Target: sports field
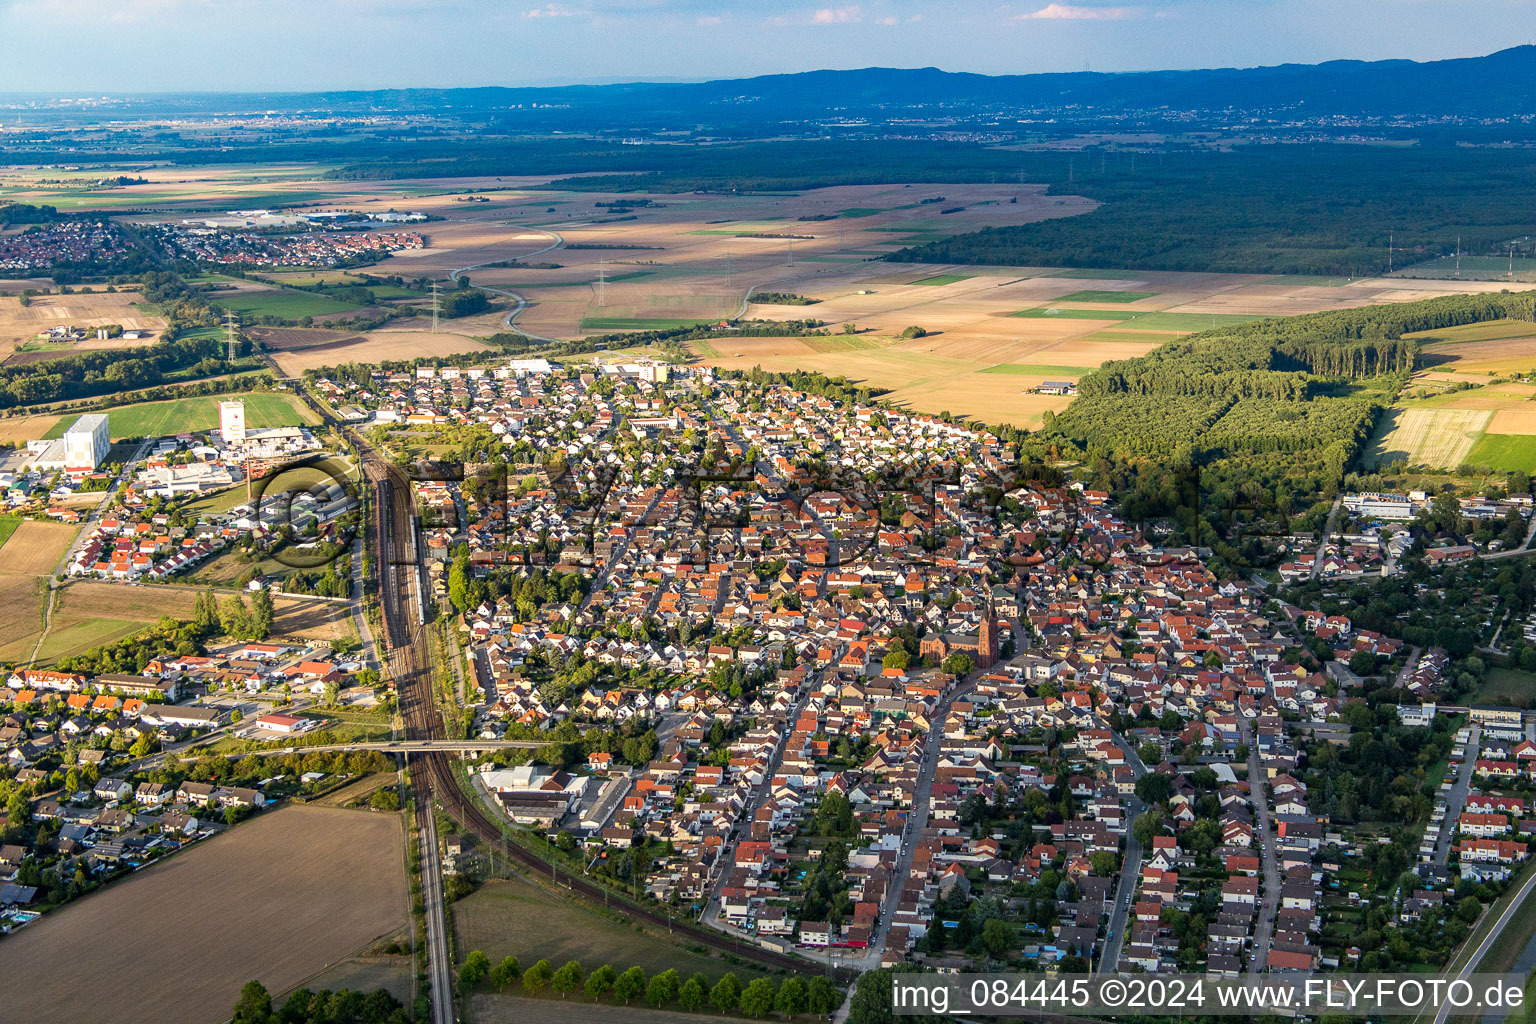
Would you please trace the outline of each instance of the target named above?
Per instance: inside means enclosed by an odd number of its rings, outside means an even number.
[[[245,402],[246,425],[251,428],[318,424],[318,418],[292,395],[266,392],[247,392],[226,395],[194,397],[128,405],[107,410],[112,438],[156,436],[213,429],[219,426],[219,402],[240,399]],[[66,416],[60,419],[44,436],[50,438],[61,437],[74,418]]]
[[[1362,459],[1365,465],[1373,466],[1389,462],[1404,461],[1408,464],[1450,469],[1470,461],[1469,456],[1493,415],[1489,410],[1411,407],[1389,409]]]
[[[401,819],[398,815],[294,805],[263,815],[35,921],[0,943],[0,972],[6,979],[7,1019],[98,1024],[205,1024],[226,1019],[242,985],[255,978],[277,994],[384,937],[402,933],[409,923]]]

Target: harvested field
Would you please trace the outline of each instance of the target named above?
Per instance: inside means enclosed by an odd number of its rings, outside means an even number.
[[[226,1019],[242,985],[255,977],[275,993],[291,989],[330,964],[355,954],[377,939],[404,929],[408,921],[401,821],[400,817],[295,805],[269,813],[45,917],[0,942],[0,970],[7,979],[7,1009],[17,1020],[68,1021],[77,1024],[201,1024]]]
[[[5,572],[32,575],[50,575],[76,534],[78,527],[60,523],[25,520],[15,531],[0,549],[0,563]]]
[[[307,369],[356,361],[379,362],[390,360],[408,360],[419,356],[430,357],[483,350],[489,357],[495,352],[469,336],[451,333],[433,334],[425,330],[382,330],[368,333],[352,344],[330,345],[277,353],[270,358],[283,375],[297,377]]]
[[[1405,461],[1409,464],[1451,469],[1463,463],[1493,416],[1489,411],[1472,409],[1397,408],[1387,412],[1364,456],[1365,465],[1376,465],[1386,462]]]
[[[4,572],[0,574],[0,661],[13,661],[29,656],[42,629],[43,600],[46,593],[46,581],[41,577]]]
[[[116,324],[127,330],[138,330],[158,333],[167,325],[163,318],[142,311],[134,305],[142,299],[139,293],[130,291],[111,293],[96,291],[90,294],[40,295],[32,297],[30,305],[22,307],[19,297],[0,297],[0,358],[4,358],[34,341],[39,332],[60,325],[89,329]],[[59,354],[96,349],[121,349],[147,345],[153,342],[153,337],[129,341],[123,338],[97,339],[93,336],[69,346],[59,346]],[[46,358],[53,353],[39,353]]]
[[[27,441],[43,438],[62,418],[57,415],[23,415],[0,418],[0,445],[21,446]]]
[[[356,637],[348,605],[340,603],[292,598],[277,598],[274,604],[273,635],[292,636],[328,641]]]
[[[1422,365],[1456,373],[1522,373],[1536,370],[1536,337],[1526,336],[1517,338],[1496,338],[1477,341],[1435,342],[1425,346],[1421,360]],[[1529,336],[1531,325],[1524,325]]]
[[[1528,404],[1522,408],[1507,408],[1496,411],[1487,428],[1489,434],[1529,435],[1536,435],[1536,405]]]

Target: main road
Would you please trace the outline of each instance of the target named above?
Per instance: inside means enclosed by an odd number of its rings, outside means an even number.
[[[1106,939],[1096,972],[1100,975],[1115,973],[1126,936],[1131,901],[1139,876],[1143,853],[1140,842],[1135,833],[1135,820],[1142,812],[1143,806],[1139,798],[1133,795],[1128,805],[1128,816],[1126,820],[1126,850],[1113,900]],[[1138,780],[1148,771],[1136,751],[1120,733],[1113,733],[1113,740],[1125,755],[1126,762]]]
[[[1253,955],[1248,966],[1248,975],[1255,976],[1266,967],[1273,941],[1274,929],[1280,895],[1281,879],[1276,849],[1277,837],[1271,834],[1271,818],[1259,754],[1258,745],[1254,743],[1250,723],[1240,712],[1237,717],[1242,742],[1249,746],[1248,771],[1249,794],[1255,810],[1255,831],[1260,847],[1264,891],[1260,903],[1258,923],[1254,935]]]

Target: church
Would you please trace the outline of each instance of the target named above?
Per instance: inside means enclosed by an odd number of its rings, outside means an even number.
[[[969,655],[977,668],[988,669],[998,662],[999,650],[996,621],[990,601],[976,636],[953,634],[932,634],[920,640],[919,655],[936,664],[955,652]]]

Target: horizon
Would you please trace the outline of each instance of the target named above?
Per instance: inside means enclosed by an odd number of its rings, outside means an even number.
[[[69,40],[67,54],[90,53],[90,61],[67,61],[58,44],[24,48],[0,69],[0,93],[57,97],[207,93],[290,93],[400,89],[515,88],[720,81],[823,70],[934,68],[990,76],[1091,71],[1111,74],[1389,60],[1424,62],[1487,55],[1536,36],[1536,2],[1422,4],[1411,0],[1366,0],[1342,9],[1313,0],[1089,0],[988,3],[966,0],[940,7],[908,0],[798,5],[751,0],[733,5],[695,0],[597,0],[506,5],[483,0],[269,0],[244,0],[215,7],[187,0],[72,0],[63,6],[39,0],[0,0],[0,33],[14,39]],[[145,52],[184,55],[197,59],[143,61]],[[697,68],[696,75],[655,74],[681,67]],[[402,72],[394,56],[408,54],[414,66]]]

